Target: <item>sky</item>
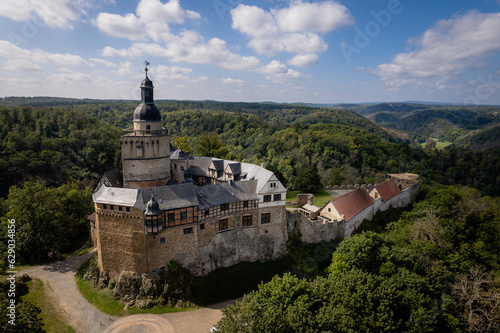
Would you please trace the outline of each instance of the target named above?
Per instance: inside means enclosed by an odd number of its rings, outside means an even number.
[[[0,2],[0,97],[15,96],[44,96],[101,99],[140,99],[140,83],[144,77],[144,61],[150,62],[148,75],[155,85],[155,99],[236,101],[249,102],[360,103],[414,101],[500,105],[500,0],[343,0],[339,1],[277,0],[18,0]]]

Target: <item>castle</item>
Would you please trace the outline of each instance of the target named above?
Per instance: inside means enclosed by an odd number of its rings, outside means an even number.
[[[124,130],[121,138],[123,170],[108,171],[103,175],[93,194],[95,212],[91,221],[91,240],[97,246],[99,270],[112,277],[124,272],[147,273],[167,265],[170,260],[175,260],[197,275],[203,275],[217,268],[230,266],[243,261],[263,261],[276,259],[286,255],[287,230],[285,205],[286,189],[272,172],[260,166],[208,157],[190,157],[171,145],[168,129],[163,127],[160,113],[154,103],[153,92],[153,82],[148,78],[146,66],[146,76],[141,85],[141,102],[134,112],[132,130]]]
[[[313,206],[312,195],[298,195],[299,213],[286,212],[286,189],[274,174],[262,166],[207,157],[192,157],[171,145],[168,129],[162,126],[161,115],[154,103],[152,81],[148,78],[146,66],[146,76],[141,85],[141,102],[134,112],[133,129],[124,130],[121,138],[123,170],[112,170],[103,175],[93,194],[95,213],[90,217],[92,243],[97,247],[99,271],[113,279],[125,271],[140,274],[152,272],[165,266],[173,259],[197,275],[204,275],[215,269],[247,261],[264,261],[278,259],[288,254],[286,244],[289,234],[297,233],[304,242],[312,243],[349,238],[364,220],[373,218],[376,213],[395,207],[404,207],[415,201],[419,189],[418,174],[393,174],[383,183],[353,188],[348,192],[329,201],[322,207]]]

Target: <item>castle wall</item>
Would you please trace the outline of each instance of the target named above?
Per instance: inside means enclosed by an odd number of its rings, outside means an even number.
[[[130,212],[122,211],[121,213],[115,205],[115,210],[103,209],[103,204],[95,204],[96,216],[96,223],[95,223],[98,254],[98,262],[100,270],[112,276],[117,275],[122,271],[132,271],[140,274],[146,272],[146,262],[144,228],[141,210],[131,207]]]
[[[324,222],[321,218],[317,221],[312,222],[300,213],[287,213],[288,230],[292,233],[299,232],[302,240],[307,243],[317,243],[321,241],[328,241],[337,238],[348,239],[352,234],[362,223],[366,219],[371,220],[378,211],[384,211],[391,208],[405,207],[416,201],[420,184],[417,183],[405,189],[398,195],[385,202],[380,198],[374,200],[374,204],[366,208],[356,215],[347,222],[343,220],[331,222]]]
[[[332,240],[338,238],[343,238],[344,225],[344,221],[324,222],[324,220],[320,219],[314,222],[309,221],[305,216],[299,213],[288,213],[289,230],[300,233],[301,239],[303,242],[310,243],[315,243]]]

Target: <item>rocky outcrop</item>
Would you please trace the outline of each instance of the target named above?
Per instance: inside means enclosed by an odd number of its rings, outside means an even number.
[[[126,309],[132,306],[142,309],[150,308],[156,305],[163,306],[175,306],[181,308],[195,306],[189,301],[194,279],[192,273],[182,267],[176,261],[171,261],[166,268],[161,268],[153,272],[140,275],[134,272],[121,272],[119,276],[115,279],[109,279],[109,277],[98,270],[97,258],[93,258],[84,277],[86,280],[92,280],[95,288],[108,288],[113,290],[113,297],[126,304]]]

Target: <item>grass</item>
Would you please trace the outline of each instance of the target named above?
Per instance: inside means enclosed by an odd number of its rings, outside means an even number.
[[[125,305],[114,299],[112,290],[107,288],[103,289],[98,289],[93,287],[92,281],[86,280],[83,277],[89,266],[91,258],[78,268],[76,275],[76,280],[77,286],[84,298],[91,304],[101,311],[110,315],[119,316],[134,314],[145,313],[160,314],[185,311],[192,308],[181,308],[164,306],[166,307],[155,306],[148,309],[140,309],[134,306],[129,308],[126,312]]]
[[[439,141],[439,139],[435,138],[429,138],[432,140],[436,142],[436,149],[443,149],[451,145],[452,143],[453,142],[445,141]],[[425,148],[426,144],[426,142],[420,144],[422,148]]]
[[[314,197],[313,199],[313,203],[315,206],[322,207],[330,200],[333,198],[330,194],[323,190],[318,191],[320,192],[313,193]],[[288,191],[286,195],[286,200],[289,201],[293,202],[297,200],[297,195],[305,192],[297,191]]]
[[[20,266],[16,266],[13,271],[16,271],[16,277],[17,275],[18,277],[22,270],[32,267],[34,266],[32,265],[22,265]],[[5,282],[7,277],[11,276],[9,275],[11,274],[0,274],[0,282]],[[6,271],[9,271],[9,269],[6,269]]]
[[[39,316],[43,321],[45,331],[49,333],[74,333],[75,331],[73,328],[66,324],[65,320],[61,314],[61,312],[54,307],[52,300],[48,294],[46,288],[48,288],[41,280],[37,279],[28,282],[29,292],[22,297],[38,306],[41,310]]]

